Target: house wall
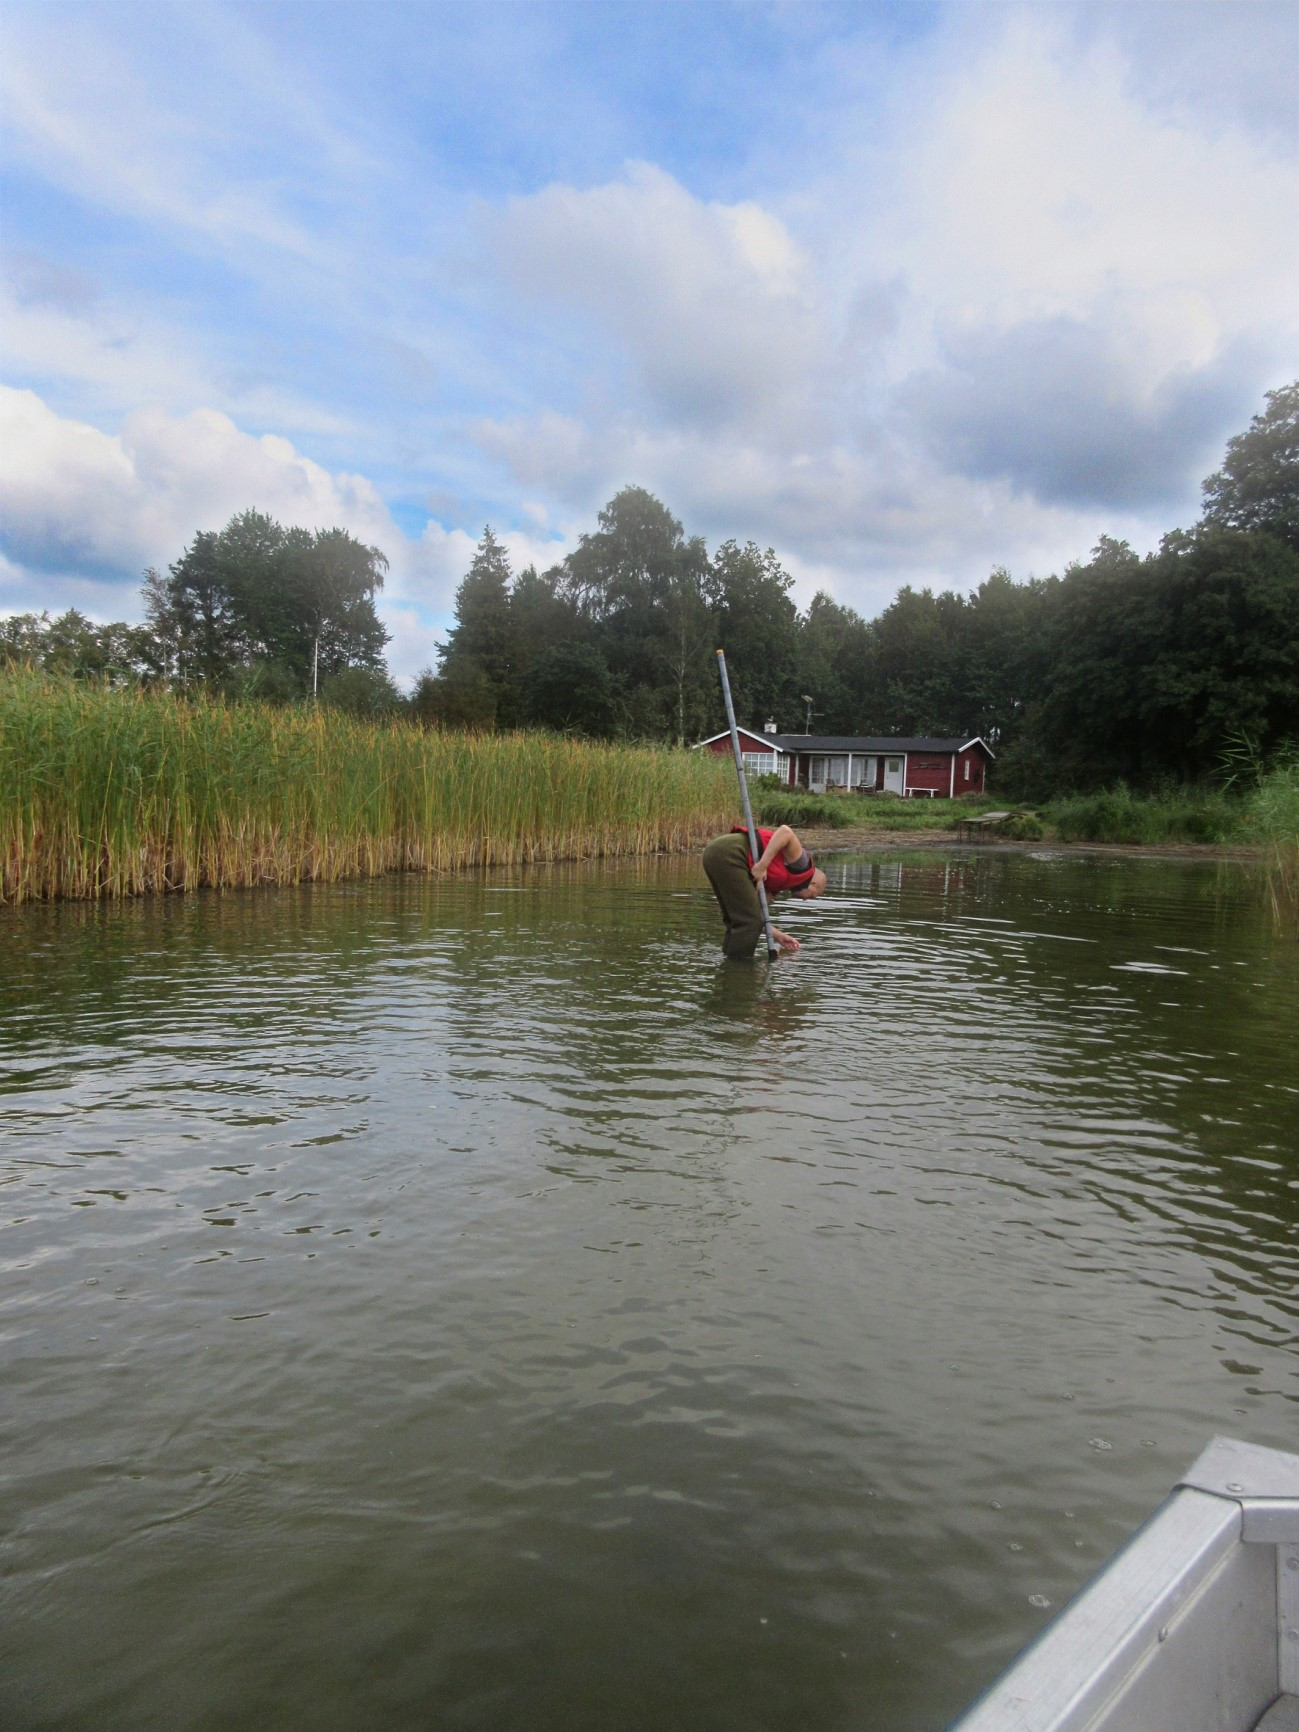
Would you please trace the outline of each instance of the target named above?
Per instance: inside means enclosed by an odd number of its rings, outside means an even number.
[[[956,755],[954,785],[951,753],[911,753],[907,755],[906,790],[947,797],[949,793],[982,793],[986,787],[987,760],[982,748],[977,745]],[[810,754],[790,752],[778,755],[778,771],[791,787],[808,784]],[[854,755],[853,770],[855,777],[865,775],[859,786],[882,790],[884,782],[884,755]],[[739,729],[741,752],[768,754],[774,750],[770,737],[745,729]],[[707,749],[719,755],[729,757],[731,752],[729,737],[724,736],[707,744]]]
[[[742,753],[769,753],[774,749],[769,737],[765,738],[760,734],[755,734],[745,729],[738,730]],[[707,749],[719,755],[731,757],[732,749],[729,736],[724,736],[708,743]]]
[[[910,793],[914,791],[929,792],[946,798],[950,792],[952,759],[952,753],[913,753],[908,753],[906,767],[906,791]]]
[[[986,759],[981,749],[976,746],[956,756],[955,795],[983,793],[986,782]]]
[[[742,728],[738,729],[741,752],[746,758],[751,754],[776,755],[776,773],[794,784],[793,758],[788,758],[777,751],[770,737]],[[717,755],[731,758],[732,750],[729,735],[707,743],[706,749]],[[754,766],[746,762],[746,770],[752,775]]]

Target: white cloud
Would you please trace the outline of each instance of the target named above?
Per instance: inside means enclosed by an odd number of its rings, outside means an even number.
[[[795,567],[836,574],[835,588],[852,599],[883,570],[970,582],[996,560],[1039,566],[1083,553],[1102,529],[1149,545],[1177,512],[1193,515],[1200,476],[1216,462],[1222,442],[1299,359],[1299,178],[1270,138],[1184,107],[1150,107],[1112,35],[1080,36],[1052,14],[983,11],[953,28],[947,51],[912,67],[895,92],[886,144],[874,115],[859,141],[849,114],[822,169],[779,207],[702,201],[661,171],[640,166],[595,189],[553,186],[504,207],[492,237],[501,275],[519,299],[566,313],[605,341],[572,351],[579,406],[480,420],[474,435],[522,486],[588,508],[625,480],[654,486],[693,528],[771,539]],[[609,340],[628,364],[631,387],[610,393]]]
[[[1126,60],[1111,42],[1096,41],[1080,54],[1065,32],[1036,14],[1013,22],[1001,39],[938,86],[914,134],[899,140],[900,194],[886,245],[919,293],[949,322],[1004,326],[1046,317],[1121,319],[1141,335],[1130,356],[1137,382],[1148,390],[1173,366],[1203,364],[1242,329],[1273,321],[1295,330],[1294,278],[1299,189],[1292,162],[1242,131],[1152,112],[1132,89]]]
[[[540,483],[587,512],[621,485],[635,481],[658,493],[693,531],[706,533],[711,545],[730,536],[774,545],[795,577],[798,596],[806,603],[816,587],[828,587],[851,604],[875,611],[901,582],[974,584],[1011,549],[1021,569],[1054,570],[1096,539],[1096,519],[1087,512],[1022,496],[1002,480],[973,480],[943,471],[899,440],[880,434],[868,446],[844,440],[799,453],[735,439],[720,441],[702,429],[649,431],[629,419],[596,430],[548,417],[534,424],[521,420],[480,428],[478,437],[530,487]],[[1141,538],[1142,522],[1128,510],[1109,514],[1109,531]],[[602,467],[598,487],[590,489],[597,454]]]
[[[219,22],[195,8],[176,15],[183,66],[150,63],[121,32],[97,28],[94,19],[51,21],[36,8],[9,15],[0,74],[13,146],[49,180],[105,208],[182,231],[193,242],[222,252],[255,248],[265,256],[264,269],[283,271],[288,261],[328,263],[333,255],[329,240],[295,208],[307,158],[339,181],[354,178],[366,159],[309,97],[301,69],[269,66],[270,44],[239,28],[232,17]],[[265,141],[269,134],[282,149],[279,173],[237,173],[250,140]]]
[[[175,560],[199,530],[218,529],[240,510],[258,509],[287,525],[345,528],[389,557],[390,569],[379,611],[394,634],[389,656],[394,672],[407,677],[434,659],[440,621],[449,613],[456,587],[474,556],[476,537],[431,519],[415,540],[402,534],[372,482],[360,475],[328,472],[277,435],[248,435],[218,410],[201,409],[177,418],[151,407],[129,416],[115,436],[84,422],[59,416],[33,392],[0,386],[0,514],[5,552],[0,554],[0,607],[17,609],[76,605],[98,618],[138,616],[138,575],[149,565],[163,567]],[[575,542],[574,532],[541,528],[536,533],[506,528],[500,535],[515,571],[531,563],[543,569],[559,561]]]
[[[86,423],[58,416],[32,391],[0,387],[0,508],[9,550],[27,565],[114,571],[173,560],[199,529],[216,529],[241,509],[258,508],[284,522],[316,527],[340,524],[368,542],[399,553],[402,540],[378,491],[364,476],[329,472],[299,453],[283,436],[245,434],[223,413],[203,408],[175,418],[156,408],[143,408],[126,418],[118,435],[109,435]]]
[[[250,376],[248,370],[218,364],[195,343],[194,336],[159,314],[106,293],[87,274],[62,267],[40,255],[30,253],[8,258],[0,286],[0,327],[3,331],[5,364],[8,374],[73,397],[82,410],[96,416],[118,414],[145,401],[173,406],[200,403],[259,419],[264,425],[343,440],[355,435],[356,423],[270,378]]]
[[[672,421],[711,426],[787,412],[807,391],[821,351],[811,272],[787,228],[773,213],[752,201],[729,204],[696,199],[668,173],[638,162],[620,180],[585,190],[558,184],[509,202],[487,226],[498,269],[518,296],[560,305],[620,341],[652,406]]]
[[[1124,5],[952,8],[854,84],[851,32],[839,32],[799,100],[823,112],[751,134],[752,156],[679,144],[677,177],[650,163],[608,168],[645,144],[629,121],[582,184],[556,183],[479,208],[477,275],[450,236],[472,188],[502,183],[471,143],[440,158],[410,106],[365,110],[361,83],[330,79],[326,54],[299,68],[271,28],[224,11],[176,11],[148,42],[96,17],[71,34],[31,7],[11,22],[3,71],[16,172],[41,189],[74,244],[17,260],[1,307],[12,379],[37,388],[5,397],[12,425],[0,494],[14,567],[0,573],[0,602],[45,575],[80,606],[252,503],[287,521],[341,521],[392,558],[384,605],[416,665],[474,550],[465,527],[402,534],[372,479],[456,524],[493,518],[516,564],[553,564],[619,484],[651,485],[692,530],[771,541],[792,569],[865,606],[895,579],[971,582],[994,561],[1041,569],[1084,551],[1102,529],[1145,543],[1195,511],[1197,485],[1228,435],[1299,362],[1299,211],[1285,80],[1274,75],[1294,34],[1294,9],[1179,5],[1174,47],[1168,8]],[[583,126],[579,73],[570,114],[510,162],[511,178],[597,155],[566,147]],[[137,288],[113,255],[125,240],[149,262]],[[339,457],[313,463],[283,435]],[[1266,122],[1253,125],[1252,93],[1264,87]]]

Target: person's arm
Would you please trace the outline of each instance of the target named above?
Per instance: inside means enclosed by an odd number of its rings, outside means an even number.
[[[781,950],[787,953],[797,953],[801,948],[800,941],[772,926],[772,937]]]
[[[751,874],[756,884],[764,881],[771,863],[782,853],[788,864],[792,865],[800,858],[804,850],[799,838],[788,824],[782,824],[773,833],[761,856],[751,869]]]

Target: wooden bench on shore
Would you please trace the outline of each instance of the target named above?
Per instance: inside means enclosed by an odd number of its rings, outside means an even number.
[[[991,832],[998,832],[1018,814],[1009,811],[993,811],[957,820],[956,831],[958,838],[973,839],[980,842]]]

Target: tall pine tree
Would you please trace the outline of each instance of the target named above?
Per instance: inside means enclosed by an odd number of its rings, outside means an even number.
[[[465,677],[474,669],[480,671],[495,698],[498,714],[511,708],[517,657],[510,596],[511,570],[505,549],[487,525],[470,567],[458,588],[455,602],[456,623],[439,655],[443,677]]]

